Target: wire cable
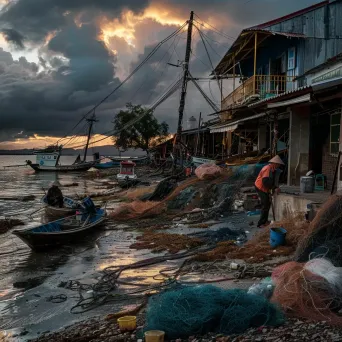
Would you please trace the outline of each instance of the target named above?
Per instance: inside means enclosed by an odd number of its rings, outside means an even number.
[[[119,89],[137,72],[141,69],[141,68],[157,51],[161,46],[180,32],[188,23],[188,21],[187,21],[180,27],[175,31],[163,40],[156,45],[153,49],[137,67],[118,85],[105,97],[100,101],[91,109],[84,115],[82,117],[72,129],[71,131],[73,131],[88,115],[92,113],[103,103]],[[61,139],[58,140],[57,143],[67,136],[67,135]]]

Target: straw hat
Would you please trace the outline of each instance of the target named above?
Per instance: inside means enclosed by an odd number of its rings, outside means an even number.
[[[270,160],[269,159],[269,163],[284,165],[285,165],[284,163],[278,155],[277,155],[274,157]]]

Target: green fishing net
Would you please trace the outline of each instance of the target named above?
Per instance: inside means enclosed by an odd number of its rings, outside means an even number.
[[[209,332],[227,334],[239,334],[252,327],[269,326],[276,326],[284,323],[284,317],[281,311],[274,305],[268,302],[264,297],[248,294],[243,290],[236,289],[230,290],[225,290],[209,285],[203,285],[191,287],[183,287],[177,290],[173,290],[156,295],[150,299],[147,311],[146,325],[144,331],[153,330],[164,330],[168,339],[184,338],[196,335],[203,335]]]

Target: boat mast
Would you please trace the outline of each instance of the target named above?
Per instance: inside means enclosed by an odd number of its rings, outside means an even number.
[[[84,163],[86,160],[86,159],[89,143],[91,135],[93,124],[97,121],[95,117],[95,111],[90,119],[86,119],[89,124],[89,128],[88,132],[87,141],[85,148],[84,156],[83,161]]]
[[[181,140],[182,126],[183,116],[185,104],[185,100],[187,91],[187,85],[189,73],[189,65],[191,49],[192,32],[193,26],[193,21],[194,13],[192,10],[190,14],[190,19],[188,23],[187,43],[186,48],[185,59],[183,67],[184,71],[182,83],[182,89],[180,102],[179,109],[178,123],[176,136],[176,140],[173,147],[174,163],[174,169],[176,168],[177,156],[177,149],[181,152],[180,144]],[[182,164],[182,157],[181,162]]]

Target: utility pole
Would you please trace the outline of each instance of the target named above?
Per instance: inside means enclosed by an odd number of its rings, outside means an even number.
[[[180,144],[181,140],[182,126],[183,116],[187,89],[187,85],[189,72],[189,65],[191,49],[192,32],[193,26],[193,21],[194,13],[192,10],[190,14],[190,19],[188,23],[187,43],[186,48],[185,59],[183,68],[184,70],[182,85],[181,100],[180,98],[179,113],[177,131],[176,136],[176,140],[173,147],[174,163],[174,169],[176,169],[177,155],[177,150],[181,152]]]
[[[86,160],[88,148],[91,135],[93,124],[93,123],[97,121],[95,117],[95,112],[94,112],[91,118],[85,120],[89,123],[89,128],[88,132],[87,141],[85,148],[84,156],[83,161],[85,162]]]

